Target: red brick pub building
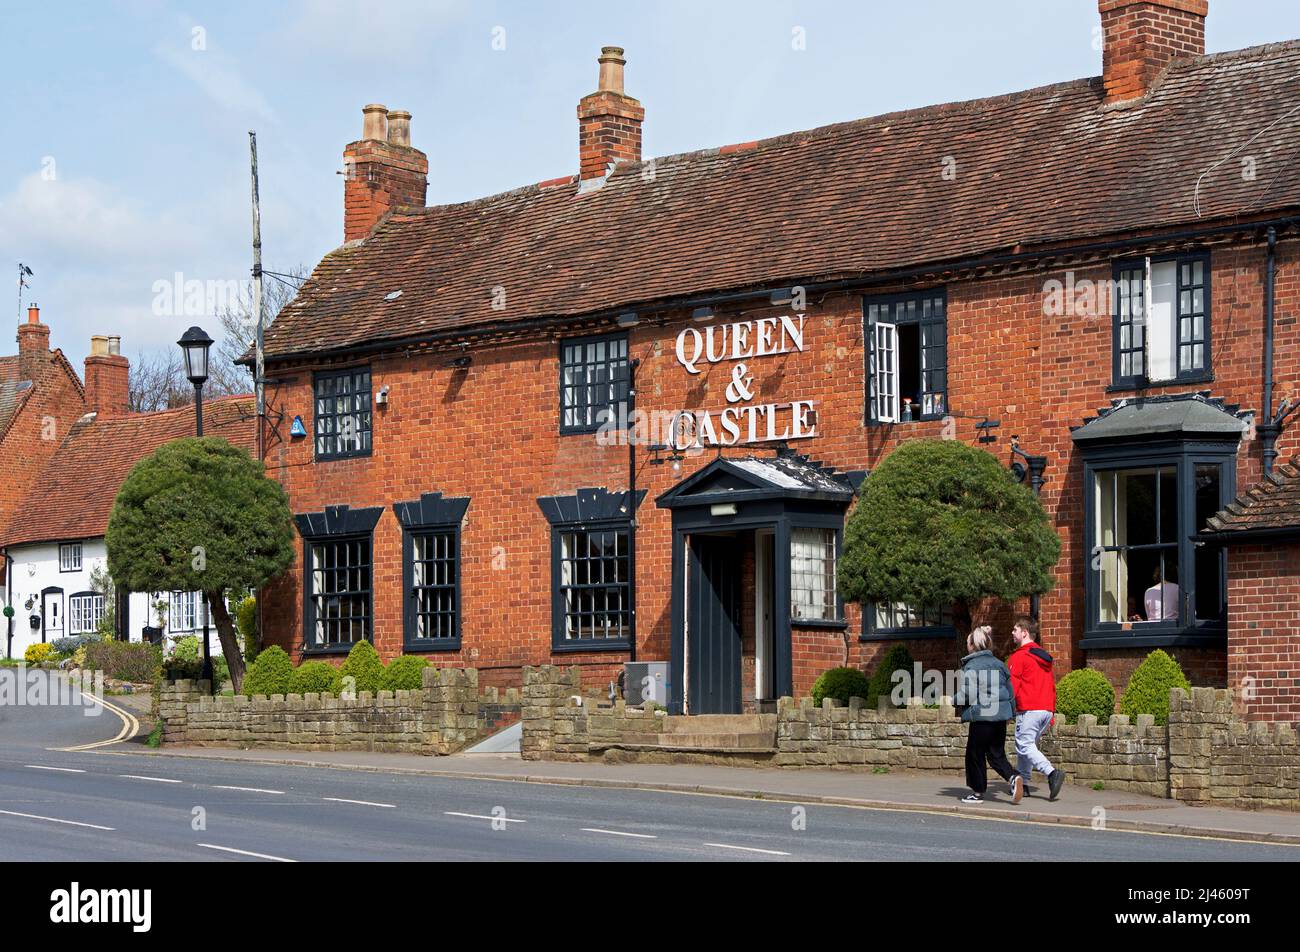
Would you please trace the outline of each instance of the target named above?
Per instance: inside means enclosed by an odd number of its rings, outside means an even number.
[[[1300,589],[1295,525],[1263,544],[1229,540],[1210,520],[1297,450],[1296,433],[1273,423],[1299,394],[1300,128],[1300,44],[1292,42],[1205,56],[1206,0],[1101,0],[1104,74],[1004,96],[864,119],[767,140],[643,160],[643,106],[624,92],[623,50],[601,52],[599,89],[578,103],[580,173],[455,206],[424,207],[427,158],[411,145],[410,114],[367,106],[362,139],[345,147],[345,244],[327,256],[266,335],[268,390],[276,430],[266,463],[288,489],[303,541],[295,568],[263,594],[266,637],[298,657],[339,655],[365,637],[385,656],[426,651],[436,664],[476,666],[488,683],[517,684],[524,664],[579,664],[593,686],[614,680],[629,660],[666,662],[669,707],[695,713],[750,710],[783,695],[805,693],[822,670],[845,663],[865,667],[900,640],[924,663],[949,667],[960,653],[947,606],[842,605],[833,583],[844,520],[863,478],[900,441],[929,437],[978,441],[1035,481],[1064,545],[1055,588],[1039,605],[1044,642],[1063,670],[1092,665],[1119,685],[1153,647],[1173,652],[1195,684],[1249,683],[1253,717],[1300,718]],[[1010,606],[987,612],[1005,629]]]

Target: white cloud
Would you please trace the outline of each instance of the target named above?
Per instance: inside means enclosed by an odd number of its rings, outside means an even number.
[[[222,107],[231,111],[255,116],[264,119],[270,119],[274,116],[270,105],[260,92],[244,77],[239,64],[210,45],[200,50],[170,42],[155,45],[154,52],[158,57],[194,82],[205,95]]]

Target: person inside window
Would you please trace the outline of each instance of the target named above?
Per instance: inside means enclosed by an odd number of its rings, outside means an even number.
[[[1144,603],[1147,621],[1179,620],[1179,601],[1180,589],[1176,583],[1165,581],[1161,570],[1158,566],[1153,573],[1154,584],[1145,592]]]

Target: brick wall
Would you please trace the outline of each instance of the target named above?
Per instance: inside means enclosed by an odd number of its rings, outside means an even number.
[[[1267,545],[1234,546],[1228,550],[1230,619],[1227,682],[1237,694],[1241,710],[1249,721],[1300,722],[1300,543],[1276,543]]]
[[[520,685],[522,666],[551,662],[551,529],[535,503],[539,496],[572,494],[580,487],[628,488],[628,447],[599,444],[595,435],[559,435],[558,339],[545,337],[471,346],[472,367],[452,369],[449,351],[416,349],[370,361],[374,388],[390,387],[389,404],[375,409],[373,456],[314,463],[310,437],[271,448],[268,469],[286,485],[294,512],[315,512],[336,504],[385,507],[374,537],[374,639],[385,659],[402,652],[401,538],[391,505],[434,491],[472,499],[462,529],[462,649],[437,655],[437,664],[475,666],[486,684]],[[949,394],[953,420],[865,427],[861,294],[840,294],[810,299],[805,322],[805,352],[750,360],[756,402],[817,401],[817,436],[793,447],[841,470],[871,469],[902,440],[949,435],[974,444],[984,415],[1002,421],[992,452],[1006,460],[1013,433],[1028,451],[1049,459],[1042,499],[1063,544],[1055,589],[1041,601],[1042,639],[1060,674],[1091,661],[1079,644],[1084,626],[1083,464],[1069,432],[1120,394],[1111,392],[1111,315],[1084,311],[1058,316],[1044,313],[1044,283],[1067,278],[1066,268],[948,283]],[[1150,388],[1151,395],[1203,389],[1247,408],[1261,403],[1263,247],[1212,248],[1213,383]],[[651,454],[637,448],[637,487],[647,491],[637,536],[637,658],[668,659],[671,612],[671,519],[653,499],[712,459],[712,451],[685,459],[680,470],[647,464]],[[733,361],[709,365],[690,376],[674,359],[674,339],[691,315],[679,312],[631,328],[630,355],[643,361],[638,374],[639,408],[650,411],[723,407]],[[1278,252],[1276,373],[1280,392],[1300,391],[1300,264],[1295,243],[1283,243]],[[296,561],[290,574],[265,592],[266,639],[298,655],[302,645],[301,567]],[[844,663],[841,633],[795,628],[795,692],[804,693],[823,668]],[[277,408],[312,427],[312,372],[326,363],[270,367],[283,386],[268,389]],[[585,684],[602,687],[617,675],[627,653],[590,653],[562,657],[581,667]],[[849,606],[849,664],[869,669],[888,644],[860,641],[861,615]],[[908,646],[917,659],[947,667],[961,653],[959,645],[914,641]],[[1236,476],[1240,489],[1260,479],[1260,442],[1243,443]],[[1222,686],[1227,682],[1223,662],[1187,658],[1195,683]],[[715,323],[775,315],[767,305],[721,310]],[[1072,268],[1074,282],[1110,280],[1110,262]],[[1124,663],[1102,653],[1095,660],[1123,688]],[[1011,609],[987,609],[1005,643]],[[1300,448],[1300,426],[1284,434],[1280,448],[1285,456]],[[768,449],[734,447],[729,456]]]
[[[1103,35],[1103,81],[1108,102],[1124,101],[1144,95],[1165,67],[1176,57],[1201,55],[1205,52],[1205,19],[1209,8],[1206,0],[1100,0]]]

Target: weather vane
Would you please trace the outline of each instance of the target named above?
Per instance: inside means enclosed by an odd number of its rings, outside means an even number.
[[[21,262],[17,263],[18,273],[18,316],[20,323],[22,318],[22,308],[23,290],[30,286],[26,279],[34,275],[32,269]]]

